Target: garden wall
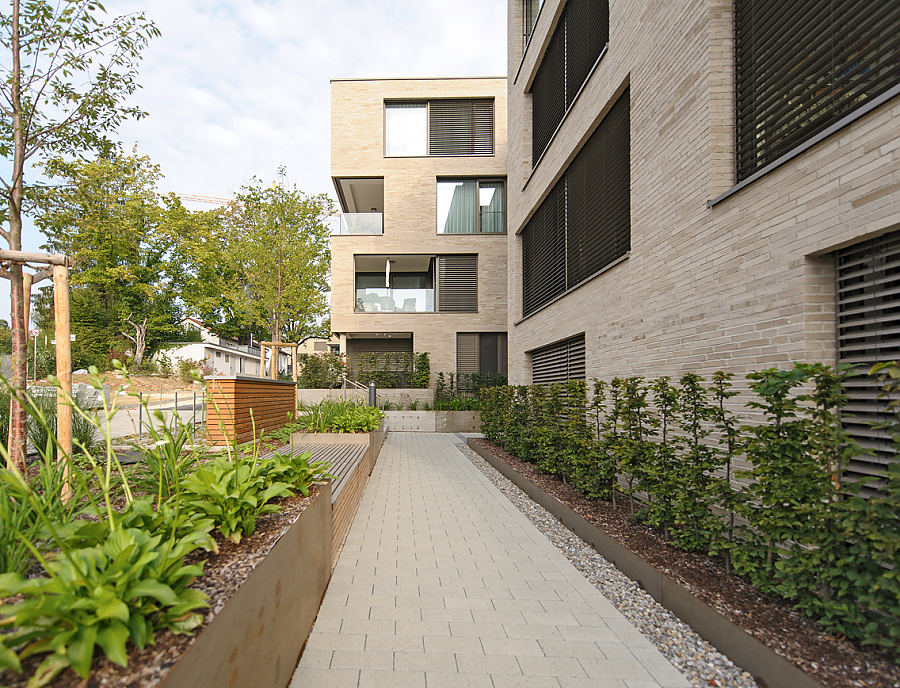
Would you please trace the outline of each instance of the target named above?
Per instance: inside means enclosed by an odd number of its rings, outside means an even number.
[[[368,403],[368,389],[349,388],[347,389],[297,389],[297,395],[298,401],[303,404],[314,404],[326,399],[341,400],[356,400],[364,403]],[[434,390],[430,389],[397,388],[392,389],[377,389],[378,398],[380,402],[390,402],[390,404],[407,406],[413,402],[417,402],[421,407],[425,403],[434,404]]]
[[[230,442],[244,443],[253,440],[266,432],[270,432],[285,425],[289,417],[296,409],[295,383],[288,381],[280,381],[241,375],[224,377],[211,377],[207,394],[207,443],[220,446]]]

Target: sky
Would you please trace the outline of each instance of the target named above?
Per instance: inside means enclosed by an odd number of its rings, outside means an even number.
[[[280,166],[286,167],[286,182],[310,194],[334,193],[330,177],[330,79],[346,78],[502,76],[506,74],[506,0],[267,0],[108,0],[105,5],[109,17],[141,11],[162,31],[145,50],[138,79],[142,87],[129,101],[148,113],[148,117],[121,125],[117,135],[127,153],[134,147],[161,167],[160,191],[228,199],[255,176],[270,184]],[[44,239],[32,226],[23,235],[23,251],[38,250]],[[0,279],[0,318],[9,318],[8,283]],[[185,204],[192,209],[211,209],[213,205]]]

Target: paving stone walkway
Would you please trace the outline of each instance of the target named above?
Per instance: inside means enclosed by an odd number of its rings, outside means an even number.
[[[461,436],[451,434],[389,433],[336,567],[313,630],[290,688],[444,687],[613,688],[688,688],[688,682],[455,447]]]

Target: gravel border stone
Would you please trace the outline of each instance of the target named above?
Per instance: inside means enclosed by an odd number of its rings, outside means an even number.
[[[590,546],[569,530],[556,518],[535,502],[465,444],[459,443],[457,447],[532,523],[668,660],[697,688],[759,688],[752,676],[738,667],[679,619],[663,607]]]

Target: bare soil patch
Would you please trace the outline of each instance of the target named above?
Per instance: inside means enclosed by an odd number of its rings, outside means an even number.
[[[743,578],[726,573],[723,561],[700,554],[683,552],[667,545],[661,533],[631,519],[627,504],[614,509],[610,502],[591,501],[560,480],[540,473],[534,465],[524,462],[484,439],[473,441],[541,489],[556,498],[627,548],[681,584],[694,595],[829,688],[900,688],[900,666],[882,654],[858,647],[846,640],[825,633],[813,620],[798,613],[782,600],[762,593]]]
[[[187,382],[175,376],[149,375],[136,375],[130,376],[130,385],[124,376],[113,371],[106,374],[106,382],[110,387],[111,394],[123,391],[142,392],[146,393],[150,392],[201,391],[201,385]],[[72,375],[72,383],[89,383],[91,377],[86,374]],[[51,386],[47,380],[39,380],[33,383],[38,386]]]

